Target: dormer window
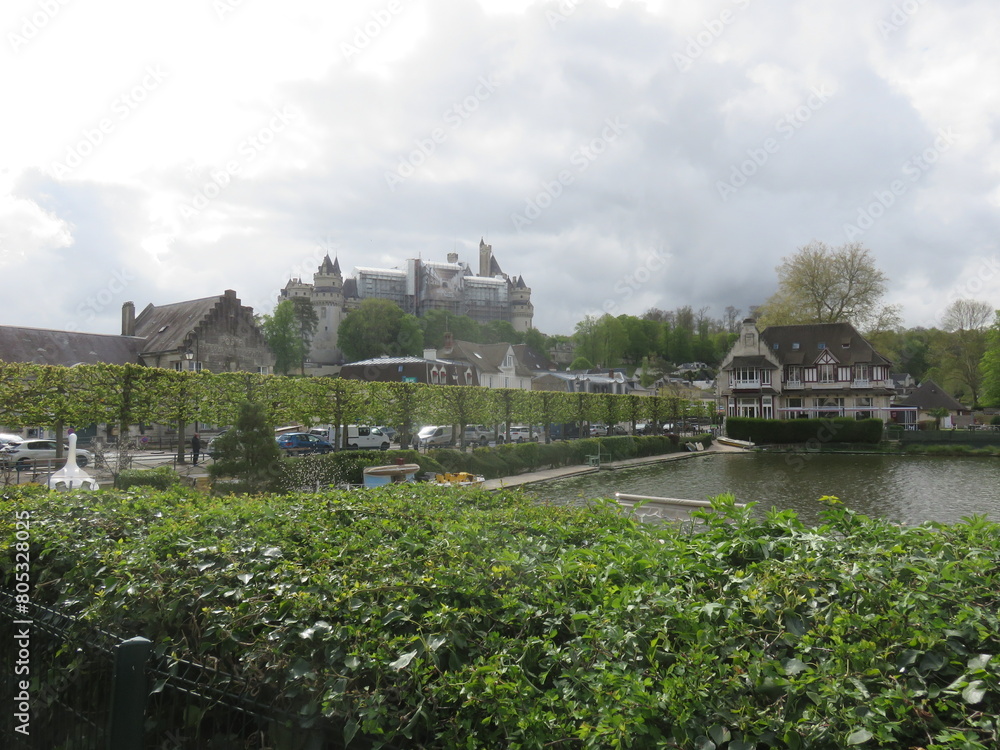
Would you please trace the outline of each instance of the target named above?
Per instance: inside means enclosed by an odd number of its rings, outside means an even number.
[[[792,351],[796,351],[800,349],[800,345],[799,342],[793,342],[792,345]]]
[[[826,343],[824,341],[820,341],[819,343],[818,341],[817,348],[820,350],[824,350],[828,347],[826,347]]]

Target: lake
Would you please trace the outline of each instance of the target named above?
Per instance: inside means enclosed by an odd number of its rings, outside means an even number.
[[[794,509],[807,524],[817,523],[822,506],[816,500],[823,495],[834,495],[854,511],[912,525],[928,521],[951,523],[975,514],[989,516],[992,521],[1000,521],[1000,459],[985,457],[951,457],[835,454],[829,453],[788,454],[753,452],[706,455],[613,471],[603,471],[535,485],[524,491],[549,502],[575,503],[614,496],[615,492],[700,500],[732,492],[739,503],[759,502],[758,512],[771,508]]]

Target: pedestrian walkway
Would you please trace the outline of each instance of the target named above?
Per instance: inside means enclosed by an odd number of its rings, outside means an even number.
[[[548,469],[512,476],[488,480],[483,484],[484,489],[491,490],[508,489],[558,479],[592,473],[603,470],[613,470],[643,465],[654,464],[669,461],[684,460],[706,455],[722,453],[744,452],[739,448],[714,444],[711,448],[696,452],[681,452],[616,461],[601,462],[599,467],[580,465]]]

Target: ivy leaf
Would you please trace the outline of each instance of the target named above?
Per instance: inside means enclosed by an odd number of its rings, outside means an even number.
[[[412,650],[414,651],[407,652],[401,655],[389,665],[392,669],[399,670],[405,669],[413,660],[417,654],[417,650]]]
[[[847,744],[852,746],[855,745],[859,745],[865,743],[873,737],[872,733],[865,729],[858,729],[850,734],[847,739]]]
[[[966,686],[962,693],[963,700],[970,705],[974,705],[982,701],[987,691],[983,686],[983,680],[975,680]]]
[[[794,676],[808,669],[808,665],[796,658],[789,658],[782,661],[782,665],[786,675],[790,676]]]

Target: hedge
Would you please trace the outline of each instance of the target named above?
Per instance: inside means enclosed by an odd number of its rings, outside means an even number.
[[[757,515],[721,498],[694,535],[680,527],[639,524],[610,503],[586,508],[535,505],[516,492],[491,493],[409,485],[372,493],[336,492],[229,498],[146,492],[53,493],[17,487],[0,498],[0,536],[15,549],[15,518],[30,518],[31,600],[77,614],[112,633],[151,638],[154,653],[216,666],[223,690],[226,674],[252,681],[259,704],[290,712],[333,748],[688,748],[805,750],[868,747],[986,750],[1000,745],[1000,527],[977,517],[949,526],[901,527],[830,505],[819,528],[805,527],[792,512]],[[151,746],[198,734],[201,711],[149,713],[145,733]],[[94,667],[81,652],[74,669],[56,676],[33,663],[33,678],[66,686],[68,695],[84,695]],[[32,729],[57,728],[67,723],[38,691],[32,704]],[[216,725],[184,746],[242,746]],[[0,586],[15,589],[15,555],[0,557]],[[14,648],[5,648],[0,667],[9,668]]]
[[[707,447],[712,443],[711,435],[705,435],[692,438],[681,438],[676,445],[667,436],[619,436],[554,442],[549,444],[533,442],[503,444],[492,448],[476,448],[470,453],[449,449],[431,449],[427,454],[451,472],[464,471],[490,478],[500,478],[543,469],[586,464],[589,456],[600,454],[603,461],[614,461],[667,454],[687,450],[686,443],[697,442]]]
[[[882,441],[883,421],[878,419],[857,420],[849,418],[809,419],[792,419],[784,420],[729,417],[726,421],[727,435],[731,438],[751,441],[758,444],[817,443],[855,443],[876,444]]]

